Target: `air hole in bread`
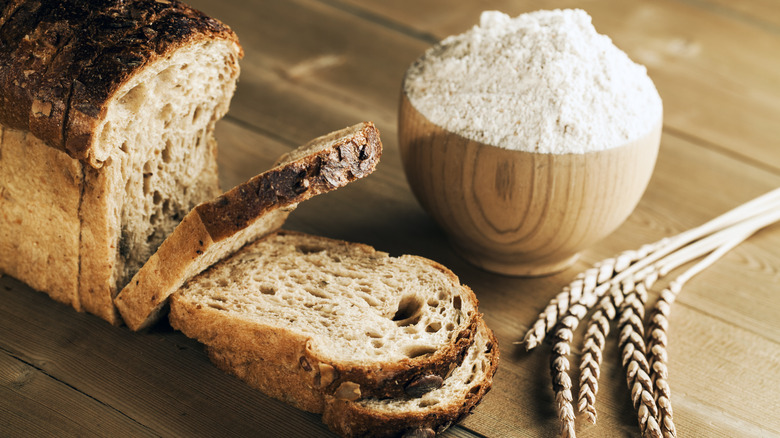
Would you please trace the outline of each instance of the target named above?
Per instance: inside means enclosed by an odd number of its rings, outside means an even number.
[[[159,205],[162,201],[162,196],[159,191],[155,190],[153,194],[152,200],[155,205]]]
[[[210,303],[209,302],[208,307],[218,310],[226,311],[225,310],[227,309],[225,307],[219,304],[215,303]]]
[[[143,193],[146,195],[150,194],[151,186],[151,178],[152,174],[150,173],[144,173],[143,176]]]
[[[381,340],[374,340],[373,339],[372,344],[373,347],[378,349],[384,347],[384,342]]]
[[[139,84],[131,89],[123,96],[119,100],[120,105],[124,106],[127,110],[133,113],[138,112],[145,100],[147,92],[146,88],[143,84]]]
[[[435,307],[439,306],[440,302],[436,299],[434,298],[430,298],[427,303],[429,307]]]
[[[377,307],[381,306],[381,302],[374,297],[366,293],[360,294],[360,296],[370,307]]]
[[[471,373],[467,380],[466,379],[465,384],[469,384],[473,381],[477,374],[477,364],[474,364],[472,367]]]
[[[409,346],[404,349],[404,354],[410,358],[414,358],[422,356],[433,353],[438,350],[434,347],[423,345],[419,345],[415,346]]]
[[[399,326],[408,326],[418,323],[422,315],[422,301],[417,295],[406,295],[401,300],[398,308],[392,319]]]
[[[159,119],[163,120],[166,124],[171,122],[170,121],[172,120],[173,112],[173,107],[171,103],[166,103],[160,110],[159,115]]]
[[[261,286],[260,288],[260,292],[265,295],[274,295],[276,294],[276,290],[274,287],[270,286]]]
[[[433,406],[439,403],[439,400],[434,398],[431,398],[427,399],[421,399],[418,404],[419,407],[424,408],[428,407]]]
[[[379,332],[372,330],[368,330],[370,331],[366,331],[366,335],[372,338],[382,338],[383,336]]]
[[[451,323],[446,324],[445,328],[448,332],[454,330],[455,327],[453,323],[449,322]]]
[[[455,296],[453,299],[453,308],[457,310],[461,310],[462,306],[462,300],[460,296]]]
[[[202,108],[203,107],[199,106],[195,108],[195,109],[192,116],[193,123],[195,123],[200,117],[202,113]]]
[[[320,246],[297,245],[296,244],[295,250],[303,254],[310,254],[322,252],[326,249]]]
[[[304,288],[308,293],[318,298],[325,299],[329,298],[331,296],[325,292],[321,290],[311,287],[308,287]]]
[[[168,163],[170,163],[172,159],[172,152],[171,154],[172,147],[172,143],[170,139],[166,140],[166,141],[164,149],[162,151],[162,158],[163,162]]]
[[[441,323],[439,322],[434,322],[427,325],[425,331],[429,333],[433,333],[438,332],[441,328]]]
[[[120,150],[125,153],[129,153],[129,148],[127,142],[123,142],[120,147]]]

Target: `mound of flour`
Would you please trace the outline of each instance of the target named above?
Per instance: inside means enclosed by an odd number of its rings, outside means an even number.
[[[496,11],[483,12],[479,25],[460,35],[448,37],[430,49],[409,68],[404,85],[406,93],[414,107],[434,123],[471,139],[508,149],[557,154],[590,152],[615,147],[647,134],[662,118],[662,103],[657,91],[645,68],[633,62],[605,36],[597,33],[588,14],[581,10],[534,11],[514,18]]]

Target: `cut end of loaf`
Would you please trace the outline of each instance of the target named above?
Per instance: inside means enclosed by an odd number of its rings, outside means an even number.
[[[306,348],[311,355],[329,363],[343,366],[400,362],[436,353],[469,326],[477,311],[473,293],[440,269],[438,265],[426,262],[420,258],[407,256],[395,258],[366,246],[289,232],[279,232],[247,246],[237,253],[190,282],[176,295],[177,308],[201,313],[204,320],[202,327],[189,315],[184,328],[193,327],[189,334],[201,339],[198,329],[209,329],[209,324],[219,321],[236,321],[274,331],[295,333],[310,339]],[[185,314],[172,315],[177,321]]]
[[[120,322],[112,298],[193,206],[218,194],[215,143],[212,134],[215,122],[225,114],[238,76],[238,59],[243,55],[235,34],[226,26],[177,0],[161,1],[99,2],[76,0],[42,2],[5,2],[0,8],[3,18],[4,44],[0,46],[0,58],[14,61],[0,65],[0,124],[64,155],[73,160],[70,164],[79,169],[78,180],[66,185],[53,178],[30,179],[33,192],[54,191],[63,199],[50,202],[52,213],[36,209],[36,221],[59,224],[74,218],[78,227],[54,225],[55,233],[75,236],[66,260],[61,249],[39,245],[34,256],[13,261],[18,264],[55,260],[78,272],[69,276],[77,286],[67,285],[70,297],[63,301],[61,287],[22,278],[60,300],[116,323]],[[46,171],[72,173],[67,166],[61,165]],[[61,209],[76,204],[77,212]],[[19,198],[21,204],[37,200]],[[63,193],[61,186],[77,193]]]
[[[199,41],[183,47],[167,56],[147,65],[128,81],[108,104],[105,116],[98,127],[96,151],[105,151],[107,157],[102,168],[89,170],[93,183],[85,189],[84,222],[88,232],[83,232],[83,247],[92,254],[105,254],[110,263],[82,263],[84,282],[82,297],[86,309],[107,319],[115,314],[113,296],[124,287],[188,212],[197,204],[217,195],[219,191],[214,132],[215,124],[227,111],[239,72],[238,61],[239,48],[232,40]]]
[[[152,64],[126,84],[109,105],[106,117],[97,129],[100,141],[96,146],[96,154],[109,156],[109,171],[119,172],[119,181],[124,183],[124,195],[119,204],[121,229],[118,245],[117,286],[121,289],[153,253],[181,220],[195,205],[217,195],[216,142],[213,134],[216,122],[226,114],[238,75],[237,47],[230,41],[207,41],[179,50],[163,61]]]
[[[298,203],[313,196],[335,189],[372,172],[380,159],[382,147],[378,131],[372,122],[364,122],[315,139],[280,158],[276,167],[253,178],[211,201],[202,203],[185,216],[182,222],[121,292],[115,301],[128,326],[135,330],[147,327],[159,317],[166,300],[186,281],[253,240],[279,229],[288,215]]]

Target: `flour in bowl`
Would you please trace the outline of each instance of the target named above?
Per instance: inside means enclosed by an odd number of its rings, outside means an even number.
[[[413,106],[433,123],[471,139],[507,149],[556,154],[583,153],[616,147],[646,135],[662,120],[662,103],[657,91],[645,68],[635,63],[606,36],[597,33],[588,14],[581,10],[534,11],[514,18],[496,11],[483,12],[479,25],[462,34],[448,37],[427,51],[407,72],[403,87]]]

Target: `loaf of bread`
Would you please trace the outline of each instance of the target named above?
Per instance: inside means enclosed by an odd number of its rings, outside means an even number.
[[[219,195],[213,126],[226,112],[235,87],[242,52],[234,33],[226,26],[175,0],[58,0],[13,0],[0,3],[0,269],[59,301],[98,315],[114,324],[120,321],[112,300],[185,215],[198,203]]]
[[[391,257],[368,246],[286,231],[281,231],[254,242],[192,279],[171,297],[170,321],[173,327],[205,344],[213,362],[222,369],[235,375],[267,394],[302,409],[316,413],[344,411],[344,425],[329,419],[334,428],[345,430],[362,415],[363,410],[376,413],[377,418],[393,416],[366,400],[409,400],[438,388],[463,361],[479,332],[490,339],[491,349],[496,345],[489,330],[483,327],[474,294],[451,271],[432,261],[416,256]],[[465,414],[471,407],[458,395],[455,400],[462,405],[455,413],[440,416],[444,421],[429,419],[408,423],[422,427],[438,427]],[[478,380],[487,388],[492,377],[493,355],[488,354],[488,364]],[[361,404],[327,407],[336,401],[366,402],[368,409]],[[385,422],[397,429],[409,418]],[[475,389],[474,397],[481,398],[481,393]]]
[[[116,304],[126,324],[133,330],[143,329],[157,320],[169,296],[189,279],[248,243],[281,227],[290,211],[301,201],[337,188],[373,172],[381,156],[382,146],[378,131],[372,122],[363,122],[317,138],[282,156],[275,167],[237,186],[218,198],[198,205],[192,210],[116,298]]]

